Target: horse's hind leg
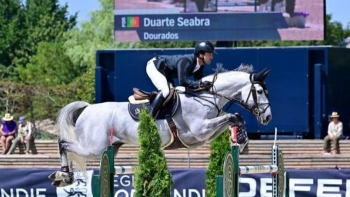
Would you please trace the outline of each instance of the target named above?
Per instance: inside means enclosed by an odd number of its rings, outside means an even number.
[[[74,181],[74,175],[72,165],[73,165],[71,161],[68,161],[67,153],[65,148],[62,145],[61,141],[59,139],[58,145],[59,143],[59,150],[61,162],[61,171],[58,171],[54,172],[50,175],[49,176],[50,179],[53,180],[52,185],[56,187],[65,187],[63,186],[71,185]]]

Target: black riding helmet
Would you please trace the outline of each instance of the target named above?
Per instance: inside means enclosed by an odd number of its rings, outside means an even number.
[[[215,50],[214,46],[211,42],[207,41],[202,41],[198,43],[197,43],[195,47],[194,53],[197,57],[200,52],[216,53]]]

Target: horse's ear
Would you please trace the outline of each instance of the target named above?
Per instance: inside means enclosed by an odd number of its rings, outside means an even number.
[[[265,70],[261,77],[262,77],[262,81],[263,79],[264,81],[269,74],[271,70],[269,69],[270,70]]]
[[[261,83],[264,79],[263,76],[264,78],[264,73],[265,73],[267,69],[266,68],[264,69],[258,73],[254,74],[253,77],[254,81],[261,81]]]

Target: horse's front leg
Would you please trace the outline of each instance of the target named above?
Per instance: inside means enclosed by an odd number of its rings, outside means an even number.
[[[53,179],[52,185],[56,187],[64,187],[70,185],[74,182],[74,175],[73,171],[72,162],[70,161],[71,162],[68,161],[67,152],[63,146],[62,145],[61,141],[59,139],[58,145],[59,143],[59,150],[61,162],[61,171],[58,171],[54,172],[48,176],[52,181]]]
[[[204,120],[198,135],[196,136],[197,140],[201,141],[205,141],[209,140],[210,141],[214,139],[219,135],[226,129],[227,129],[230,124],[240,125],[243,124],[242,118],[239,115],[233,114],[228,113],[215,118],[209,119]]]
[[[237,140],[236,142],[233,142],[232,136],[230,137],[231,145],[238,142],[240,150],[240,153],[242,153],[244,149],[249,142],[248,136],[246,130],[243,117],[237,113],[234,115],[236,119],[233,123],[234,125],[238,126],[238,129],[236,134]],[[213,140],[218,136],[224,132],[227,128],[228,127],[224,126],[220,128],[209,138],[209,142]]]

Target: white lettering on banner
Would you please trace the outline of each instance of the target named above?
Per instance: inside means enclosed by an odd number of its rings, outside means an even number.
[[[348,180],[346,180],[346,193],[345,197],[350,197],[350,181]]]
[[[174,197],[205,197],[205,188],[204,190],[203,188],[201,194],[198,190],[194,189],[184,189],[182,190],[182,194],[176,189],[174,189],[173,196]]]
[[[295,191],[304,191],[308,192],[311,191],[311,186],[300,186],[303,185],[307,185],[305,184],[312,185],[314,184],[314,180],[312,179],[291,179],[289,180],[290,184],[290,197],[296,197],[295,195]]]
[[[134,197],[133,196],[135,195],[135,189],[132,189],[131,192],[130,196]]]
[[[341,197],[340,191],[340,187],[338,186],[324,186],[327,185],[342,185],[342,180],[336,179],[318,179],[317,196],[318,197]],[[325,193],[326,192],[328,193]]]
[[[242,197],[255,197],[256,195],[256,191],[257,185],[256,181],[252,178],[239,178],[239,182],[242,183],[250,184],[249,185],[249,191],[247,192],[239,192],[239,196]]]
[[[314,185],[314,179],[298,179],[290,178],[290,197],[297,197],[296,194],[307,193],[315,191],[315,197],[342,197],[342,194],[340,190],[340,186],[342,185],[343,181],[342,179],[317,179]],[[257,194],[257,190],[261,190],[260,191],[260,197],[271,197],[272,193],[272,178],[263,178],[257,179],[245,177],[240,177],[239,181],[241,185],[245,184],[249,190],[244,192],[239,192],[239,197],[255,197]],[[127,190],[122,187],[129,187],[133,185],[134,175],[122,175],[118,180],[120,180],[119,185],[116,179],[114,186],[119,187],[115,193],[114,197],[135,197],[135,189]],[[205,188],[201,191],[196,189],[190,189],[175,190],[174,188],[172,197],[205,197]],[[346,181],[346,193],[345,197],[350,197],[350,179]],[[6,194],[0,195],[0,197],[17,197],[14,192],[12,190],[12,193],[7,195]],[[36,196],[43,197],[46,195],[37,195],[32,191],[28,197],[32,197]],[[260,188],[258,189],[257,186],[259,182]]]
[[[272,195],[272,179],[270,178],[261,178],[260,187],[260,196],[263,197],[271,197]]]
[[[345,192],[345,197],[350,197],[350,179],[345,180],[346,184],[345,191],[340,190],[342,185],[344,181],[343,179],[316,179],[316,184],[314,184],[314,179],[293,179],[288,180],[290,181],[290,188],[289,197],[298,197],[296,193],[300,194],[303,193],[308,193],[315,190],[314,195],[317,197],[344,197],[343,193]],[[239,195],[241,197],[252,197],[256,196],[257,188],[257,183],[260,182],[260,197],[270,197],[272,192],[272,178],[262,178],[258,179],[250,178],[240,177],[239,182],[242,184],[248,184],[249,191],[245,192],[240,192]]]
[[[193,18],[189,19],[184,19],[183,17],[179,17],[177,20],[177,25],[181,27],[183,26],[188,27],[205,26],[210,26],[210,20],[207,18],[202,19],[204,18],[202,18],[200,19],[196,17],[192,19]]]
[[[175,20],[173,19],[169,19],[168,17],[160,19],[151,19],[147,17],[146,16],[143,20],[143,27],[174,27],[175,25],[180,27],[193,27],[210,26],[210,19],[208,18],[200,18],[196,17],[192,18],[188,18],[178,17],[176,21],[178,22],[175,24]],[[123,26],[123,18],[125,17],[122,17],[122,28]]]
[[[171,32],[165,33],[152,33],[144,32],[144,40],[178,40],[179,38],[179,37],[178,33],[169,33]]]
[[[129,197],[129,193],[129,192],[123,189],[118,189],[114,196],[114,197],[118,197],[122,196],[125,197]],[[130,196],[131,197],[131,194]]]
[[[144,22],[143,26],[146,27],[173,27],[175,25],[175,21],[174,19],[170,19],[167,17],[164,19],[156,19],[144,18]]]
[[[123,187],[127,187],[132,186],[132,185],[134,181],[134,175],[117,175],[116,177],[119,177],[120,176],[120,178],[116,180],[114,180],[114,187],[118,187],[122,186]],[[119,179],[119,184],[118,182]]]
[[[132,182],[129,176],[123,176],[120,178],[120,182],[121,186],[126,187],[130,186]]]
[[[126,19],[127,18],[123,17],[121,19],[121,24],[124,29],[126,26]]]
[[[46,188],[36,188],[38,189],[31,188],[30,191],[28,191],[22,188],[12,188],[8,191],[10,192],[7,192],[3,189],[0,190],[0,196],[3,197],[20,197],[24,196],[29,197],[46,197],[45,192],[46,192]]]
[[[205,197],[205,190],[204,188],[201,192],[195,189],[184,189],[183,188],[182,193],[175,189],[174,188],[173,194],[174,192],[173,197]],[[130,192],[124,189],[118,189],[116,193],[115,192],[114,197],[134,197],[135,195],[135,189],[132,189]]]

